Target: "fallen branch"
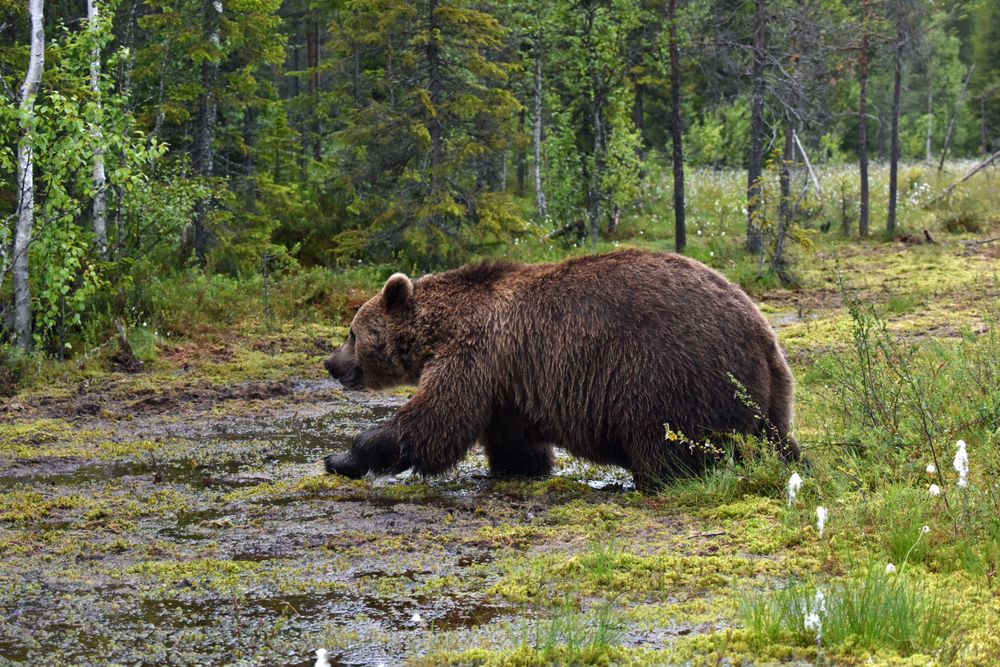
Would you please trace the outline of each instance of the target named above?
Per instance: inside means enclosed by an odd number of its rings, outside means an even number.
[[[995,242],[1000,241],[1000,236],[990,238],[966,241],[962,241],[962,243],[967,249],[976,246],[989,244]]]
[[[583,238],[584,226],[582,219],[569,223],[562,227],[551,232],[544,237],[547,239],[552,239],[567,235],[575,231],[579,237]]]
[[[968,180],[977,173],[996,160],[1000,157],[1000,151],[997,151],[978,164],[970,171],[958,181],[952,184],[930,202],[928,203],[934,203],[939,200],[947,197],[953,192],[955,188]]]
[[[818,178],[814,170],[803,146],[797,134],[793,130],[793,139],[803,158],[805,165],[817,191],[817,196],[821,196],[822,192]]]

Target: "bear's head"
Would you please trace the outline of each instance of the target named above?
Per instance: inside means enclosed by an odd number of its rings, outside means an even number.
[[[352,322],[348,339],[342,347],[332,353],[325,363],[326,369],[348,389],[382,389],[406,383],[417,383],[422,365],[416,353],[414,284],[405,274],[397,273],[389,278],[379,295],[366,302],[358,311]]]

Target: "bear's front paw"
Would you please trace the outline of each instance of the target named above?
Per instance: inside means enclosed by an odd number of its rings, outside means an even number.
[[[345,453],[337,453],[329,455],[325,460],[325,465],[326,471],[330,474],[339,474],[347,477],[351,479],[358,479],[364,476],[368,471],[368,467],[360,463],[355,455],[350,452]]]

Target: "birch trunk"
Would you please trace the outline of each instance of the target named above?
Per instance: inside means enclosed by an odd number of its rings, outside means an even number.
[[[33,116],[35,96],[41,80],[44,63],[44,45],[43,0],[29,0],[29,10],[31,25],[31,43],[29,65],[21,91],[20,107],[22,131],[18,146],[18,160],[17,181],[20,185],[18,201],[18,216],[13,249],[13,274],[15,305],[14,325],[15,343],[23,351],[30,351],[32,335],[31,297],[29,279],[29,247],[31,242],[34,220],[34,194],[32,140],[29,119]]]
[[[209,0],[206,4],[206,29],[208,40],[215,51],[210,58],[206,58],[202,65],[199,124],[195,152],[195,165],[197,173],[205,180],[214,175],[214,151],[213,147],[218,103],[216,90],[219,76],[220,22],[223,6],[221,0]],[[209,196],[197,202],[195,213],[194,232],[194,249],[200,266],[206,266],[209,241],[208,216],[211,200]]]
[[[102,129],[98,121],[93,127],[92,133],[95,144],[92,170],[94,191],[93,206],[93,222],[97,246],[101,256],[106,257],[108,249],[107,228],[106,181]],[[91,90],[99,108],[100,106],[100,73],[101,69],[100,48],[96,45],[91,55],[90,78]],[[99,15],[98,0],[87,0],[88,26],[95,40],[99,29]]]
[[[533,142],[534,154],[534,173],[536,196],[536,208],[540,218],[544,219],[548,217],[547,202],[543,186],[542,167],[543,115],[542,42],[540,34],[535,45],[535,74]]]

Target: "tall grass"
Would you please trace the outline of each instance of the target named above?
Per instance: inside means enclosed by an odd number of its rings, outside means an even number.
[[[958,626],[958,618],[942,597],[904,573],[888,574],[883,566],[871,565],[863,575],[831,582],[823,592],[821,603],[817,598],[818,586],[813,583],[796,584],[782,590],[764,593],[746,593],[739,599],[739,607],[745,626],[762,646],[781,642],[802,646],[819,645],[826,648],[849,648],[863,650],[892,649],[904,656],[916,653],[933,654],[946,649]],[[809,627],[805,619],[814,612],[819,618],[821,625]]]

